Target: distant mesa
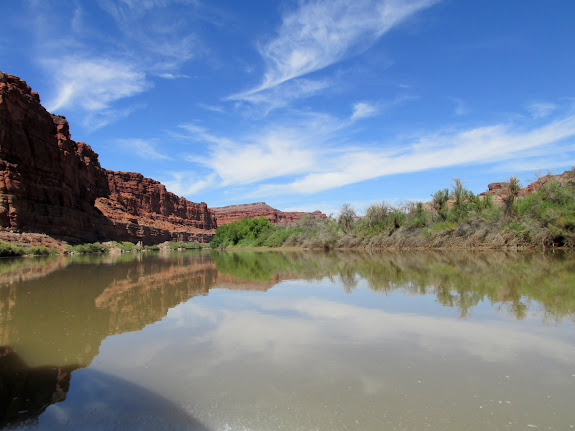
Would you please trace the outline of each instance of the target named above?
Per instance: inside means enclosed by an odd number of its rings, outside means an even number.
[[[264,216],[270,220],[273,224],[282,225],[288,225],[306,216],[323,219],[327,217],[325,214],[319,211],[311,212],[283,212],[272,207],[263,202],[257,202],[259,203],[242,204],[219,207],[212,207],[217,219],[219,225],[228,224],[234,221],[238,221],[244,218],[252,218]]]

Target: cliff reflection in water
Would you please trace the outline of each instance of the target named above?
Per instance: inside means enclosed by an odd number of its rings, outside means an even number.
[[[135,254],[4,260],[0,262],[0,406],[0,425],[36,417],[50,404],[65,399],[72,371],[89,365],[98,351],[102,340],[110,335],[139,330],[165,316],[169,309],[198,295],[206,295],[211,288],[266,290],[285,279],[319,280],[327,277],[338,282],[350,294],[360,283],[380,293],[400,291],[410,295],[434,295],[441,304],[458,309],[461,317],[472,317],[474,305],[487,302],[519,319],[536,305],[546,319],[575,319],[575,262],[571,255],[562,254],[476,253],[342,253],[233,251],[159,254]]]
[[[96,354],[103,339],[110,335],[137,330],[162,318],[170,308],[196,295],[205,294],[215,281],[217,274],[213,261],[206,255],[180,256],[163,258],[127,254],[118,256],[108,255],[101,256],[59,257],[48,259],[23,259],[0,262],[0,325],[0,406],[0,425],[20,420],[42,413],[49,403],[64,400],[71,371],[89,365]],[[30,397],[35,390],[39,395]]]

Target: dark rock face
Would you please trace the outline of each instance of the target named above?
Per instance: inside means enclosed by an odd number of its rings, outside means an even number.
[[[326,218],[327,216],[319,211],[310,213],[306,212],[283,212],[268,205],[263,202],[257,203],[243,204],[212,208],[220,225],[226,224],[246,218],[252,218],[264,216],[270,220],[273,224],[288,225],[306,216],[317,218]]]
[[[100,166],[97,155],[86,143],[73,141],[70,136],[68,123],[64,117],[52,115],[41,106],[39,96],[23,81],[17,77],[0,72],[0,228],[16,232],[41,232],[70,241],[90,242],[107,240],[140,241],[149,244],[175,239],[184,241],[193,240],[209,242],[217,225],[213,214],[204,203],[195,204],[168,192],[162,184],[138,174],[107,171]]]

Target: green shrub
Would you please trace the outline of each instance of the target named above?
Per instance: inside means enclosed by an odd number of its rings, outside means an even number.
[[[45,246],[34,246],[26,249],[26,254],[36,255],[40,256],[44,256],[52,254],[56,253],[55,252],[54,250],[49,248]]]
[[[78,254],[101,253],[106,253],[110,251],[110,246],[102,244],[98,242],[93,243],[89,243],[74,245],[68,245],[64,248],[70,253]]]
[[[207,247],[207,245],[201,243],[195,242],[185,242],[179,241],[181,242],[170,242],[167,247],[171,250],[182,250],[180,249],[188,250],[192,250],[199,249]]]
[[[267,218],[263,217],[248,219],[244,218],[239,221],[235,221],[218,227],[215,235],[210,245],[213,248],[223,248],[233,246],[240,246],[245,247],[254,246],[258,238],[263,234],[269,234],[269,231],[273,229],[273,226]]]
[[[23,248],[19,246],[6,241],[0,241],[0,257],[17,256],[21,256],[25,254],[25,252]]]

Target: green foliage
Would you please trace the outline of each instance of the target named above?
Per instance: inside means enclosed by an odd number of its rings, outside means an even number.
[[[126,252],[137,251],[143,249],[143,247],[134,244],[134,243],[128,241],[125,241],[121,242],[115,242],[114,245],[121,250],[128,251]]]
[[[210,244],[211,248],[223,248],[236,246],[247,247],[261,245],[257,240],[263,233],[267,233],[274,227],[266,217],[260,217],[249,219],[243,218],[242,220],[229,223],[218,227],[214,238]]]
[[[407,220],[407,225],[413,227],[421,228],[427,226],[429,217],[429,215],[423,206],[423,202],[416,202],[415,205],[410,206],[409,211],[409,216]]]
[[[17,256],[21,256],[25,254],[26,254],[24,248],[6,241],[0,241],[0,257]]]
[[[512,246],[575,247],[575,170],[574,179],[560,185],[553,181],[548,181],[539,190],[525,197],[518,196],[521,185],[518,179],[511,177],[508,187],[509,197],[502,206],[496,206],[491,195],[478,196],[465,188],[462,180],[454,178],[451,191],[444,189],[433,194],[432,206],[435,211],[428,211],[422,202],[391,205],[385,202],[374,203],[366,211],[365,217],[358,217],[348,203],[344,204],[337,219],[332,217],[324,219],[305,217],[289,227],[274,226],[266,219],[243,220],[219,227],[211,247],[260,247],[298,246],[317,249],[352,248],[421,247],[461,247],[464,241],[470,247],[503,247]]]
[[[432,203],[434,208],[441,220],[446,220],[448,216],[448,212],[447,203],[449,199],[449,189],[445,188],[447,189],[439,190],[431,196],[433,197]]]
[[[521,220],[531,220],[530,226],[528,230],[530,238],[537,238],[539,242],[546,246],[560,246],[575,247],[575,183],[568,184],[562,187],[554,182],[547,182],[539,190],[525,197],[517,199],[516,208],[516,217]]]
[[[107,245],[102,244],[98,242],[93,243],[89,243],[74,245],[67,245],[66,250],[70,253],[78,254],[99,253],[108,253],[111,247]]]
[[[25,249],[27,255],[28,254],[39,256],[46,256],[57,253],[56,252],[56,251],[45,246],[35,246]]]
[[[200,243],[196,242],[171,242],[167,245],[170,250],[195,250],[205,248],[208,246],[205,244]]]
[[[510,216],[515,215],[516,211],[515,205],[514,205],[519,193],[521,186],[520,180],[517,177],[511,176],[506,186],[507,196],[503,198],[504,203],[505,215]]]
[[[380,228],[386,225],[389,216],[390,208],[388,204],[382,201],[382,202],[372,204],[366,211],[366,215],[364,219],[366,222],[368,227],[373,229],[376,228]]]
[[[355,210],[351,207],[349,203],[344,203],[340,209],[340,212],[338,218],[338,223],[341,228],[346,232],[350,231],[354,224],[355,219],[357,216]]]
[[[461,179],[453,178],[452,190],[449,197],[454,201],[448,217],[451,221],[461,222],[465,220],[469,212],[475,208],[477,201],[475,195],[469,190],[465,188]]]

